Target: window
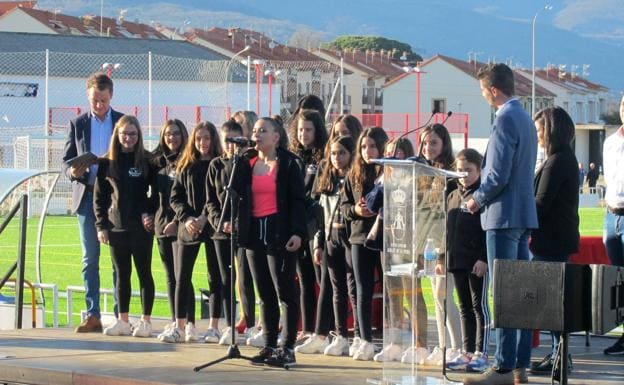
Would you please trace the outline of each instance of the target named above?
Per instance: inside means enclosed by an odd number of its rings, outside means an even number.
[[[440,113],[446,113],[446,99],[432,99],[432,111],[434,110],[439,112]]]

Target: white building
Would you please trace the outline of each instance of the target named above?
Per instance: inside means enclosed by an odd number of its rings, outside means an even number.
[[[418,112],[420,124],[424,124],[434,109],[442,113],[453,111],[453,116],[464,114],[468,114],[469,124],[469,133],[468,146],[483,152],[487,143],[494,117],[495,110],[483,99],[476,74],[481,67],[486,64],[474,61],[468,62],[441,55],[437,55],[425,61],[420,66],[420,73],[415,71],[401,74],[384,85],[384,114],[401,113],[415,113],[417,109],[417,89],[420,88],[420,107]],[[530,111],[531,83],[522,76],[515,74],[515,93],[527,111]],[[538,85],[535,90],[539,108],[553,105],[555,94]],[[451,118],[446,124],[450,131],[460,132],[464,123],[462,119],[455,119]],[[453,136],[454,149],[463,148],[463,137]]]

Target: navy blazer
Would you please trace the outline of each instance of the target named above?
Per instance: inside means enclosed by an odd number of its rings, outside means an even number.
[[[535,199],[533,193],[533,181],[537,151],[537,139],[536,130],[533,122],[518,100],[512,99],[502,106],[495,119],[483,162],[481,175],[482,185],[473,193],[473,198],[482,209],[481,218],[481,225],[484,230],[503,229],[533,229],[538,227]]]
[[[88,170],[81,178],[73,179],[69,173],[69,168],[65,162],[90,150],[91,128],[91,120],[92,114],[90,111],[79,116],[74,119],[70,120],[70,128],[64,149],[62,169],[63,173],[72,181],[72,202],[71,210],[74,215],[81,203],[89,176]],[[111,116],[113,127],[123,114],[111,109]]]

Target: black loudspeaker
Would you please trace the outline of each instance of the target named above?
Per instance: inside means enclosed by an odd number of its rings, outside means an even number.
[[[588,265],[578,265],[554,262],[503,260],[494,260],[493,290],[494,304],[494,328],[535,329],[568,332],[587,330],[591,329],[591,310],[590,305],[591,289],[591,271]]]
[[[604,265],[591,265],[592,275],[592,333],[599,334],[605,334],[624,323],[624,267]]]

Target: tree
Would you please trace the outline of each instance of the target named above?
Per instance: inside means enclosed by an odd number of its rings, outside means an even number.
[[[421,61],[423,60],[421,56],[413,51],[410,45],[399,41],[377,36],[357,36],[347,35],[345,36],[341,36],[332,41],[329,46],[339,49],[357,49],[362,51],[371,50],[379,51],[383,50],[391,52],[394,59],[400,59],[404,52],[406,53],[405,61],[414,62]]]
[[[303,27],[294,31],[292,35],[289,40],[288,44],[291,46],[304,49],[317,48],[319,47],[322,41],[324,33],[323,33],[307,28]]]
[[[620,119],[620,115],[619,115],[618,111],[611,111],[613,112],[603,114],[599,117],[605,122],[606,125],[621,125],[622,123]]]

